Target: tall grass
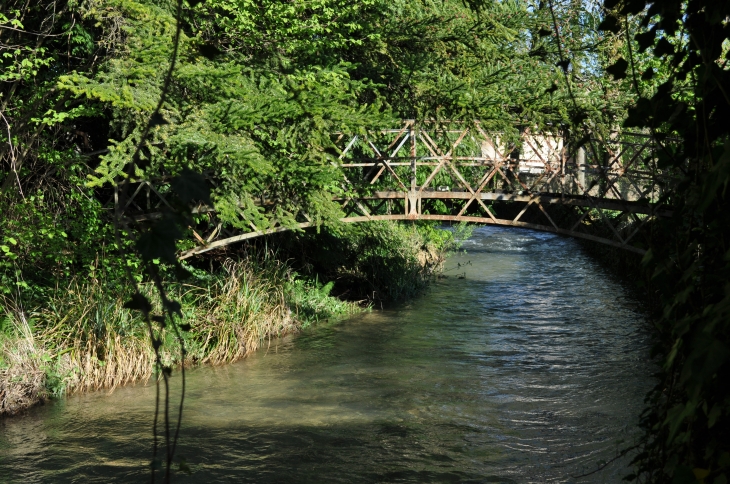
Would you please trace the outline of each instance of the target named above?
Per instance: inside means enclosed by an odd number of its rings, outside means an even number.
[[[296,312],[296,319],[302,322],[302,326],[305,327],[324,319],[350,314],[359,308],[355,303],[342,300],[329,296],[334,286],[334,281],[322,285],[316,277],[314,281],[310,281],[302,279],[295,279],[288,283],[286,287],[292,306]]]
[[[46,373],[43,367],[44,354],[38,345],[29,324],[22,311],[16,311],[12,313],[6,308],[7,313],[0,315],[3,331],[13,337],[0,337],[0,351],[2,355],[0,362],[0,414],[13,414],[29,406],[46,397]]]
[[[111,388],[137,381],[147,382],[153,374],[154,354],[143,319],[123,307],[127,295],[120,292],[110,294],[101,283],[76,281],[67,288],[57,290],[40,306],[26,313],[10,300],[0,301],[4,310],[4,329],[0,338],[0,414],[12,414],[50,395]],[[217,274],[199,277],[195,283],[175,284],[169,288],[170,296],[181,302],[183,319],[191,328],[184,336],[188,359],[182,363],[177,341],[170,332],[163,334],[163,362],[169,365],[209,363],[220,364],[237,360],[258,349],[267,339],[295,331],[315,321],[348,314],[358,310],[358,305],[340,301],[330,296],[326,286],[302,280],[285,265],[270,258],[259,262],[227,260]],[[151,286],[142,285],[142,289],[153,302],[157,294]]]
[[[180,286],[186,292],[183,296],[184,307],[189,308],[184,313],[184,317],[193,329],[186,338],[189,357],[200,362],[217,364],[236,360],[257,349],[266,338],[298,330],[301,324],[292,317],[284,287],[290,276],[286,268],[279,264],[252,265],[228,260],[224,265],[224,275],[205,288],[188,285]]]
[[[103,389],[136,382],[146,382],[152,377],[155,358],[145,323],[137,314],[122,307],[130,295],[101,281],[76,279],[66,286],[45,292],[43,298],[34,305],[0,297],[0,415],[15,413],[49,396]],[[215,274],[194,270],[193,282],[176,283],[168,287],[168,296],[181,302],[182,323],[191,327],[184,335],[186,361],[180,361],[179,342],[171,332],[162,332],[162,357],[164,365],[220,364],[235,361],[256,350],[270,338],[293,332],[321,320],[344,316],[359,310],[358,304],[332,297],[333,283],[322,284],[316,275],[304,280],[271,254],[234,261],[229,258]],[[448,232],[429,225],[374,223],[358,228],[348,227],[319,241],[316,253],[322,254],[330,268],[326,277],[353,289],[348,295],[371,301],[405,299],[416,295],[440,267],[447,252],[458,247],[459,233]],[[152,285],[141,284],[141,289],[160,313],[159,299]]]

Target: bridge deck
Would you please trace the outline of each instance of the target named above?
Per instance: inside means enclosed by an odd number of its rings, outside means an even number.
[[[598,198],[581,195],[576,195],[555,193],[521,194],[497,192],[481,192],[475,198],[484,201],[510,202],[525,203],[537,201],[546,205],[553,205],[557,204],[592,208],[641,214],[653,214],[669,218],[672,214],[672,210],[655,210],[647,201],[614,199],[608,198]],[[441,191],[431,189],[417,192],[420,199],[469,200],[475,196],[471,192]],[[369,195],[363,195],[358,198],[362,200],[403,199],[408,196],[408,192],[396,191],[377,191]],[[346,198],[335,198],[335,200],[346,200]]]

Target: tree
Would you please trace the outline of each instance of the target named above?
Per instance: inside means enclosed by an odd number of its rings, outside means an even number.
[[[726,2],[669,0],[651,3],[640,0],[605,0],[604,5],[609,12],[603,24],[623,25],[627,58],[615,71],[628,74],[637,99],[624,122],[625,127],[649,129],[661,145],[657,155],[662,166],[679,173],[676,191],[667,201],[675,207],[674,218],[655,224],[656,242],[643,260],[653,287],[661,299],[662,313],[656,324],[660,340],[655,350],[663,359],[659,382],[648,398],[649,406],[643,416],[642,425],[646,431],[641,451],[635,459],[639,472],[632,477],[642,482],[684,482],[726,483],[730,464],[730,394],[726,383],[730,362],[730,260],[728,232],[730,200],[727,188],[730,178],[730,111],[728,54],[730,6]],[[628,27],[640,27],[629,32]]]

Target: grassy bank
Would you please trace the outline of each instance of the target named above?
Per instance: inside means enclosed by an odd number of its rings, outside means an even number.
[[[266,242],[275,246],[278,254],[290,262],[297,271],[306,276],[334,282],[333,293],[349,300],[364,300],[378,306],[385,302],[406,300],[415,296],[426,287],[433,276],[441,270],[445,258],[453,251],[458,250],[462,241],[470,236],[473,227],[465,224],[457,225],[450,230],[444,230],[431,222],[372,222],[368,223],[344,225],[334,230],[312,231],[297,233],[284,233]]]
[[[342,317],[361,310],[376,300],[402,299],[416,294],[440,268],[448,252],[457,246],[453,233],[430,226],[401,225],[394,223],[379,223],[357,229],[312,235],[330,241],[311,252],[302,244],[298,254],[322,257],[330,262],[320,273],[311,271],[304,275],[294,270],[302,260],[255,250],[217,257],[213,270],[189,267],[192,277],[168,286],[169,296],[182,304],[183,323],[191,326],[184,336],[187,353],[186,365],[228,363],[244,357],[274,337],[297,331],[320,320]],[[74,393],[106,389],[135,382],[147,382],[153,374],[154,354],[145,323],[139,314],[122,307],[130,295],[127,290],[98,279],[78,277],[43,292],[44,298],[26,300],[4,296],[0,302],[0,415],[12,415],[48,398]],[[179,344],[172,333],[163,334],[163,360],[166,365],[181,365]],[[142,283],[142,290],[153,302],[158,298],[152,285]],[[339,286],[339,298],[331,294]],[[375,299],[360,296],[373,293]]]
[[[138,314],[122,307],[128,295],[120,292],[110,294],[100,282],[83,282],[75,280],[66,288],[60,288],[41,306],[26,309],[6,297],[3,301],[3,328],[0,345],[0,414],[13,414],[50,396],[109,388],[137,381],[145,382],[152,376],[154,357],[144,320]],[[228,259],[215,274],[200,273],[185,283],[172,284],[169,289],[172,296],[182,304],[183,324],[189,324],[191,329],[184,336],[187,353],[186,365],[206,363],[217,364],[232,362],[259,348],[269,338],[296,331],[318,320],[347,315],[360,309],[357,304],[340,300],[329,295],[329,287],[300,279],[286,266],[273,260],[265,263]],[[181,365],[178,343],[172,334],[166,334],[163,357],[166,364]],[[151,285],[142,284],[142,288],[153,301],[157,297]]]

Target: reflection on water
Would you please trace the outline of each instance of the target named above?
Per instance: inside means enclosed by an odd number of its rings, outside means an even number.
[[[279,341],[245,361],[224,367],[197,369],[191,372],[179,455],[185,457],[194,473],[178,476],[178,482],[517,482],[618,482],[627,472],[625,459],[590,477],[577,480],[571,477],[594,469],[598,462],[612,458],[621,444],[637,436],[635,425],[650,383],[643,319],[625,290],[585,256],[574,241],[542,233],[481,227],[466,245],[468,252],[449,259],[447,275],[424,296],[402,307],[366,314]],[[155,389],[139,386],[72,398],[36,409],[27,416],[0,422],[0,482],[136,482],[145,478],[150,448],[149,426]]]

